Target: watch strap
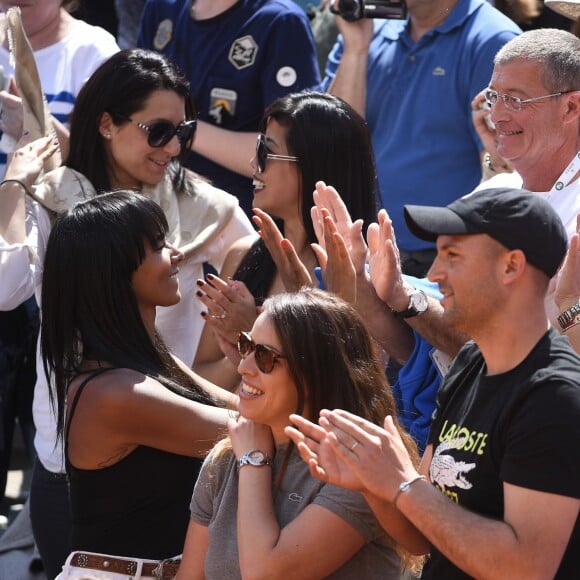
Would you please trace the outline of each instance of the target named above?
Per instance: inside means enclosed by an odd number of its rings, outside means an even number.
[[[425,311],[420,311],[414,306],[412,298],[410,296],[408,308],[402,311],[396,311],[391,308],[391,312],[395,318],[404,319],[410,318],[416,316],[420,315]],[[423,295],[426,301],[427,299],[426,294],[421,290],[415,290],[414,293],[419,293]]]
[[[561,313],[557,318],[559,324],[562,330],[565,331],[579,322],[580,322],[580,303],[576,303]]]
[[[240,468],[249,465],[256,467],[268,466],[272,464],[271,458],[265,453],[259,450],[252,450],[242,455],[238,461],[238,467]],[[257,451],[262,455],[263,459],[258,461],[252,458],[252,454],[256,452]]]

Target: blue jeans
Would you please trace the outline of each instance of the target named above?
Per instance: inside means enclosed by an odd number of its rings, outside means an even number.
[[[72,522],[70,506],[68,483],[66,475],[51,472],[45,469],[41,462],[37,458],[33,468],[30,495],[30,514],[34,538],[43,563],[47,578],[52,580],[62,571],[62,567],[71,551],[71,542]]]

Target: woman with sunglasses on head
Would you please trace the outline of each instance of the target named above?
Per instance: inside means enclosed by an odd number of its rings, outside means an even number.
[[[265,112],[252,164],[254,169],[254,210],[258,218],[257,224],[271,216],[277,219],[283,235],[291,242],[314,279],[314,270],[318,263],[310,245],[317,241],[310,215],[316,181],[321,180],[336,187],[343,195],[344,202],[354,219],[363,219],[367,225],[376,219],[376,185],[374,159],[367,126],[363,119],[345,102],[329,94],[310,92],[303,92],[289,95],[275,101]],[[220,278],[209,275],[207,281],[199,280],[198,297],[207,309],[205,327],[195,361],[194,370],[209,380],[229,389],[235,388],[239,382],[235,346],[239,332],[250,328],[264,299],[285,290],[284,283],[263,240],[250,235],[233,246],[224,264]]]
[[[172,306],[180,301],[178,273],[185,257],[166,238],[170,231],[164,212],[155,202],[134,192],[120,190],[77,203],[57,220],[48,239],[43,273],[41,345],[44,370],[55,386],[51,399],[56,402],[59,441],[63,441],[71,496],[73,554],[68,559],[61,578],[77,578],[88,569],[136,576],[139,559],[162,560],[181,553],[187,525],[187,510],[201,458],[224,430],[229,411],[216,407],[217,397],[235,407],[236,397],[211,385],[201,384],[186,365],[171,355],[155,328],[156,308]],[[142,574],[146,578],[159,562],[149,562]]]
[[[299,411],[316,421],[322,408],[356,410],[372,422],[381,424],[387,414],[395,416],[395,404],[371,337],[354,308],[334,295],[315,289],[305,288],[294,294],[283,293],[267,299],[250,333],[241,333],[239,339],[241,385],[238,420],[229,420],[229,437],[216,445],[206,460],[195,488],[191,505],[191,519],[178,580],[236,578],[399,578],[402,571],[400,556],[407,556],[402,546],[414,549],[415,536],[401,518],[398,538],[389,538],[382,531],[362,495],[314,480],[284,431],[289,424],[289,414]],[[403,434],[405,445],[417,459],[416,446],[407,434]],[[394,509],[393,518],[399,520]]]
[[[132,189],[140,192],[161,204],[169,224],[167,239],[185,255],[178,273],[184,299],[175,305],[158,309],[157,326],[172,353],[191,366],[202,329],[201,308],[194,295],[195,280],[203,276],[203,262],[209,262],[219,269],[232,243],[254,230],[234,197],[213,187],[191,172],[182,168],[180,162],[194,135],[195,117],[187,82],[163,55],[143,50],[129,50],[117,53],[99,67],[80,91],[72,115],[70,131],[70,153],[64,165],[45,175],[34,185],[44,160],[54,152],[55,146],[48,139],[39,139],[17,150],[7,172],[8,180],[0,186],[2,209],[0,223],[0,254],[0,305],[7,308],[20,296],[35,293],[39,300],[43,260],[52,217],[70,208],[77,201],[114,189]],[[33,411],[36,429],[35,446],[39,459],[34,470],[31,491],[31,512],[35,535],[48,537],[51,553],[61,565],[69,551],[67,525],[68,499],[61,446],[55,446],[56,423],[48,399],[48,386],[44,373],[38,372]],[[60,522],[59,533],[54,535],[54,521]]]

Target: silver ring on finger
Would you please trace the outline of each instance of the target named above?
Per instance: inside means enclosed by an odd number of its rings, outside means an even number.
[[[223,310],[225,311],[221,314],[220,315],[210,314],[211,318],[221,320],[225,319],[227,316],[227,311]]]
[[[350,447],[350,451],[354,453],[355,450],[359,443],[358,441],[355,441],[353,445]]]

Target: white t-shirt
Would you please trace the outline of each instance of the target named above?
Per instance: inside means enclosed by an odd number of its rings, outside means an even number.
[[[42,88],[47,99],[50,112],[61,122],[68,126],[69,116],[79,91],[90,76],[101,63],[119,50],[114,37],[102,28],[90,25],[83,21],[75,19],[71,25],[69,34],[59,42],[34,52]],[[3,68],[6,80],[13,74],[14,70],[10,62],[10,52],[0,45],[0,64]],[[0,178],[5,175],[7,152],[0,152]]]

